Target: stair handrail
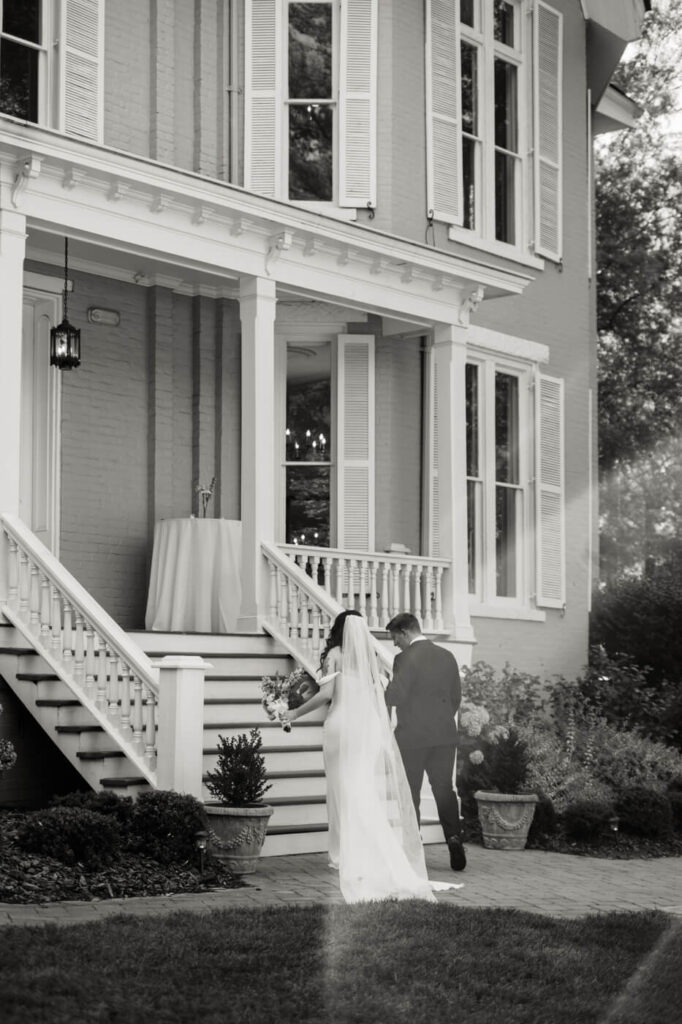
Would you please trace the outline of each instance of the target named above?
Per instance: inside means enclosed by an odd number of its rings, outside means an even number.
[[[319,658],[323,637],[337,615],[347,609],[303,571],[289,556],[273,545],[262,541],[261,548],[270,574],[270,593],[264,626],[266,630],[285,647],[294,660],[314,677],[319,667]],[[390,678],[392,671],[392,656],[376,637],[372,636],[372,642],[378,659],[381,672]]]
[[[4,597],[0,597],[0,610],[32,645],[148,780],[155,784],[156,746],[156,708],[159,692],[157,672],[149,658],[18,516],[10,513],[0,513],[0,527],[6,536],[7,565]]]

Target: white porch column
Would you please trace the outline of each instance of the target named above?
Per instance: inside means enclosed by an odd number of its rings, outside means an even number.
[[[8,209],[0,209],[0,442],[2,446],[2,470],[0,474],[0,511],[19,515],[20,483],[20,455],[22,336],[23,278],[26,238],[26,217]],[[5,544],[0,544],[0,600],[5,596],[4,591],[7,577]]]
[[[167,656],[153,665],[158,671],[159,688],[158,719],[157,781],[159,788],[190,794],[201,800],[202,796],[204,710],[204,689],[205,671],[212,666],[199,656]]]
[[[240,312],[242,327],[242,428],[241,459],[242,583],[242,599],[239,630],[256,631],[261,627],[267,609],[269,579],[260,547],[262,540],[275,541],[275,421],[274,324],[276,312],[276,287],[274,281],[258,277],[243,277],[240,283]]]
[[[440,555],[451,560],[451,571],[444,575],[443,608],[446,627],[455,641],[473,642],[474,636],[469,614],[468,581],[466,474],[466,400],[465,377],[467,328],[454,325],[438,325],[434,331],[434,350],[439,428],[438,445],[439,525]]]

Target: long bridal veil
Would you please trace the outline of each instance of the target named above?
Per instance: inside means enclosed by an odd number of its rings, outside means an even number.
[[[339,733],[338,811],[340,840],[339,863],[340,885],[345,901],[352,902],[392,898],[400,899],[417,898],[434,900],[427,874],[417,821],[400,754],[392,732],[377,661],[370,634],[363,619],[358,616],[349,616],[344,623],[340,677],[335,680],[334,715]]]

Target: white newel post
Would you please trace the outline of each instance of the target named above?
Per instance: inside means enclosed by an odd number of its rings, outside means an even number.
[[[212,667],[203,659],[196,656],[168,656],[153,664],[158,671],[159,691],[157,714],[158,730],[157,761],[157,783],[159,788],[189,794],[202,800],[204,707],[204,682],[206,669]]]
[[[26,238],[26,219],[24,215],[8,209],[0,209],[0,437],[2,441],[2,471],[0,475],[0,512],[19,513],[20,490],[20,450],[22,335],[23,279]],[[4,535],[0,539],[0,599],[4,598],[7,584],[7,547]]]
[[[472,642],[474,637],[469,614],[468,575],[466,451],[466,350],[467,328],[455,325],[438,325],[434,331],[434,348],[439,426],[438,439],[438,451],[440,556],[451,560],[451,571],[443,576],[443,614],[445,627],[455,641]]]
[[[242,327],[242,438],[241,461],[242,581],[242,599],[239,629],[254,632],[259,630],[268,613],[269,591],[269,573],[261,551],[261,541],[275,542],[275,367],[274,326],[276,311],[276,282],[264,278],[246,277],[240,281],[240,311]]]

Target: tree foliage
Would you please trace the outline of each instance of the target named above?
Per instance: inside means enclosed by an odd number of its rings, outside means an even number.
[[[600,138],[596,147],[597,257],[599,356],[599,407],[603,572],[610,579],[624,570],[644,570],[650,559],[664,550],[667,540],[675,539],[682,509],[682,479],[674,467],[679,467],[682,429],[682,143],[667,131],[669,114],[682,105],[682,62],[678,59],[682,43],[682,5],[671,0],[661,0],[645,18],[643,36],[632,57],[621,64],[614,82],[644,110],[634,128]]]

